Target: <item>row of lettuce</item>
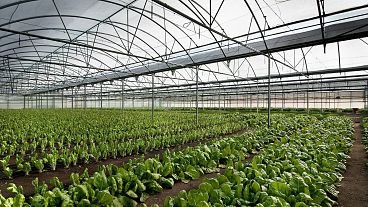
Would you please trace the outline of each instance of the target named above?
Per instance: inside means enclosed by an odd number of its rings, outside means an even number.
[[[193,113],[169,111],[163,111],[155,113],[155,123],[153,127],[149,119],[149,112],[141,111],[100,110],[27,110],[15,110],[7,111],[0,111],[0,156],[3,156],[0,160],[0,177],[11,179],[14,174],[20,176],[27,175],[31,172],[35,173],[50,170],[54,170],[58,167],[68,168],[70,166],[85,163],[89,163],[110,158],[124,157],[128,155],[143,153],[203,139],[230,133],[249,127],[263,124],[266,118],[251,114],[241,114],[237,113],[225,114],[206,113],[201,115],[200,126],[196,126]]]
[[[135,206],[139,203],[144,203],[148,196],[160,192],[166,188],[171,188],[177,182],[187,182],[190,180],[199,178],[202,174],[216,172],[221,168],[230,167],[235,167],[239,162],[244,161],[251,151],[258,150],[281,137],[288,137],[307,125],[312,121],[311,117],[305,116],[275,115],[272,117],[275,124],[270,130],[264,127],[259,127],[255,130],[236,136],[210,142],[210,143],[188,148],[181,151],[171,152],[167,151],[160,156],[153,158],[146,159],[140,158],[132,160],[121,166],[111,165],[103,166],[91,176],[89,174],[87,170],[81,174],[73,173],[70,177],[71,185],[66,186],[57,178],[52,178],[49,186],[44,183],[40,183],[37,179],[32,182],[34,186],[35,194],[30,197],[26,197],[23,193],[22,187],[10,184],[8,190],[14,195],[8,198],[0,197],[0,205],[5,206]]]
[[[363,118],[362,121],[362,143],[364,146],[365,151],[368,153],[368,118],[366,117],[367,118]],[[368,167],[368,162],[367,165]]]
[[[340,181],[342,177],[341,173],[346,169],[344,163],[348,157],[348,154],[352,144],[352,136],[353,132],[352,123],[349,118],[331,116],[318,120],[311,119],[309,125],[289,136],[283,136],[282,138],[270,145],[258,155],[254,157],[251,163],[245,164],[238,162],[234,168],[228,168],[224,174],[214,178],[204,180],[197,189],[190,190],[189,192],[183,191],[176,196],[166,198],[164,207],[185,206],[191,207],[206,206],[247,206],[266,207],[274,206],[281,207],[293,206],[297,207],[316,206],[331,206],[336,205],[337,195],[336,184]]]

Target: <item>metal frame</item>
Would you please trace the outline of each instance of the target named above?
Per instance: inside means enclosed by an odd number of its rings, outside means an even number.
[[[172,101],[191,99],[190,106],[195,99],[196,123],[199,124],[199,103],[204,108],[204,98],[218,97],[218,108],[233,107],[234,96],[244,96],[246,107],[260,107],[259,95],[267,93],[268,112],[271,112],[272,97],[282,93],[281,105],[285,106],[285,96],[290,93],[296,93],[297,102],[306,97],[306,107],[309,112],[311,94],[317,92],[329,93],[334,91],[349,92],[356,90],[366,91],[361,84],[368,66],[342,67],[343,49],[339,42],[367,37],[368,33],[366,4],[330,13],[325,13],[325,1],[317,0],[318,15],[272,26],[266,17],[260,1],[253,0],[257,4],[247,1],[238,1],[243,3],[250,20],[247,33],[234,36],[227,32],[219,16],[227,3],[223,0],[219,4],[211,3],[207,7],[195,0],[179,0],[175,6],[159,0],[132,0],[125,4],[120,1],[95,0],[112,11],[109,15],[93,16],[65,13],[62,1],[50,0],[50,6],[56,11],[46,14],[38,14],[10,19],[0,24],[0,94],[23,97],[23,109],[35,100],[37,108],[42,108],[42,100],[46,99],[46,108],[49,108],[49,98],[52,98],[52,107],[55,107],[55,99],[61,99],[61,108],[66,108],[71,100],[71,109],[80,105],[87,109],[87,102],[99,97],[100,107],[107,101],[105,105],[110,106],[110,100],[120,100],[122,111],[126,108],[127,101],[151,98],[151,119],[153,124],[154,118],[155,98],[160,108],[162,100]],[[327,45],[337,42],[338,68],[327,69],[322,68],[311,70],[308,60],[313,47],[323,45],[325,53]],[[12,10],[16,7],[39,3],[41,0],[27,0],[0,5],[0,12]],[[261,57],[267,59],[264,69],[267,73],[260,73],[252,59]],[[29,23],[43,20],[59,22],[53,26],[43,27],[33,25]],[[69,18],[77,22],[89,22],[90,26],[86,28],[71,27],[68,22]],[[292,65],[285,56],[286,52],[294,51],[294,63]],[[295,60],[295,54],[298,50],[303,55],[300,60]],[[155,31],[143,26],[143,22],[150,25]],[[209,99],[207,105],[216,105],[213,100]],[[252,103],[257,93],[257,104]],[[317,90],[316,78],[320,85]],[[251,72],[244,75],[245,69]],[[294,72],[282,72],[286,69]],[[23,29],[22,24],[29,25]],[[320,93],[320,101],[324,99]],[[240,98],[236,98],[237,106]],[[146,5],[152,5],[150,10]],[[182,26],[176,20],[183,22]],[[332,85],[325,88],[325,84]]]

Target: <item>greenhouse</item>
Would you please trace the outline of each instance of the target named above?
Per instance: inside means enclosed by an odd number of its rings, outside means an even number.
[[[162,206],[166,207],[225,206],[296,206],[368,206],[368,110],[368,2],[363,0],[300,1],[294,0],[177,0],[1,0],[0,8],[0,207],[41,206]]]

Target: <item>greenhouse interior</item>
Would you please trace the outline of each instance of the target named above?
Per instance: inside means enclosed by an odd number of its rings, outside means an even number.
[[[368,206],[368,91],[368,2],[364,0],[298,0],[177,0],[1,0],[0,8],[0,207],[40,206],[106,206],[197,207],[244,206],[269,207],[339,206],[343,207]]]

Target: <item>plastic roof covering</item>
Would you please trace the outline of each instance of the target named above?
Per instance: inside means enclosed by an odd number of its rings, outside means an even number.
[[[204,27],[152,1],[140,0],[125,1],[119,0],[61,0],[1,0],[0,5],[0,27],[8,30],[0,30],[0,93],[17,94],[26,94],[64,84],[90,78],[102,77],[106,74],[112,74],[122,72],[131,72],[132,67],[145,66],[155,63],[165,63],[167,59],[185,56],[192,57],[188,54],[212,50],[236,44],[230,40],[223,41],[225,36],[249,43],[262,40],[259,29],[265,29],[265,35],[275,37],[320,28],[319,18],[313,20],[269,30],[268,29],[290,22],[318,16],[317,1],[281,0],[257,0],[249,1],[239,0],[225,1],[221,0],[203,1],[188,0],[174,1],[162,1],[193,19],[202,23],[221,33],[222,35],[212,33]],[[325,53],[322,45],[274,53],[273,57],[284,64],[272,62],[272,74],[284,74],[297,71],[302,72],[339,67],[338,44],[327,44]],[[267,60],[265,56],[260,55],[229,61],[200,65],[199,82],[216,81],[262,76],[267,75]],[[367,65],[368,39],[364,38],[339,43],[341,67]],[[178,86],[195,82],[195,73],[191,67],[178,70],[158,73],[155,78],[155,86]],[[332,0],[324,2],[325,14],[349,8],[366,5],[367,1]],[[331,21],[348,21],[366,17],[368,8],[363,8],[325,18],[326,26]],[[151,77],[144,75],[136,78],[129,78],[124,81],[127,90],[151,88]],[[103,82],[103,91],[115,91],[121,88],[121,82]],[[101,90],[95,85],[86,85],[88,92],[92,94]],[[366,74],[365,70],[349,74],[357,75]]]

